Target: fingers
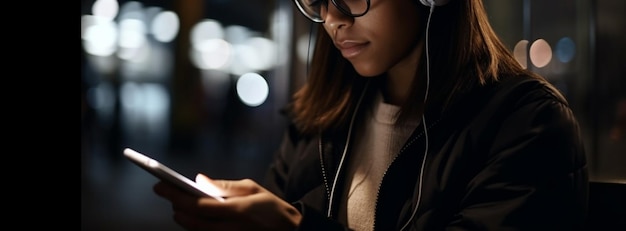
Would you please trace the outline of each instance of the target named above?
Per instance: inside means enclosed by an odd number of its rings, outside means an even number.
[[[154,187],[155,192],[171,202],[175,221],[187,230],[274,230],[293,230],[300,222],[301,214],[291,205],[262,187],[252,180],[213,180],[201,174],[196,177],[197,184],[211,184],[222,191],[227,196],[225,200],[221,202],[210,197],[197,197],[180,190],[175,186],[165,182],[159,182]]]
[[[228,199],[224,201],[219,201],[213,198],[201,198],[190,194],[181,190],[176,186],[164,181],[159,182],[152,187],[156,194],[170,201],[174,210],[176,211],[199,215],[205,217],[219,217],[222,219],[234,217],[238,216],[242,211],[246,210],[246,206],[251,202],[241,203],[241,199],[245,201],[247,196],[253,196],[264,189],[251,180],[240,180],[236,181],[224,180],[213,180],[201,174],[197,174],[196,179],[198,185],[206,188],[208,185],[221,192],[217,195],[224,195]],[[247,198],[248,201],[256,197]]]
[[[266,191],[251,180],[230,181],[224,180],[213,180],[214,183],[218,184],[223,188],[225,192],[230,192],[229,197],[226,197],[224,201],[219,201],[209,198],[200,198],[197,202],[198,211],[197,215],[208,218],[218,218],[221,220],[240,219],[248,214],[255,214],[259,212],[267,212],[266,210],[262,211],[256,211],[260,208],[265,208],[271,204],[280,203],[280,199],[273,197],[273,194]]]

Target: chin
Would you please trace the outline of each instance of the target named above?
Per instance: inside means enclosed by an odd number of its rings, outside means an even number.
[[[366,64],[360,65],[354,65],[353,63],[353,66],[356,72],[360,75],[364,77],[373,77],[378,76],[385,72],[385,70],[381,70],[379,66],[371,64],[367,65]]]

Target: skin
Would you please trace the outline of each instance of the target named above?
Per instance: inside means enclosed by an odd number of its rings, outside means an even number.
[[[417,11],[418,3],[414,0],[372,0],[370,10],[364,16],[353,18],[343,14],[330,3],[328,9],[321,12],[325,20],[324,27],[344,57],[350,61],[358,73],[366,77],[376,76],[387,73],[386,84],[381,90],[388,103],[399,105],[405,100],[409,92],[423,44],[419,37]],[[200,173],[195,180],[200,184],[212,183],[223,191],[224,203],[211,198],[199,198],[188,194],[165,182],[159,182],[153,188],[155,193],[172,203],[174,221],[187,230],[271,230],[275,231],[292,230],[300,224],[302,217],[298,210],[252,180],[212,180]]]
[[[360,75],[367,77],[380,75],[387,72],[387,81],[386,88],[382,90],[387,102],[393,104],[400,105],[407,97],[411,86],[411,82],[414,78],[422,47],[422,43],[419,39],[420,32],[414,28],[419,28],[419,20],[416,13],[418,5],[417,1],[409,0],[383,1],[372,0],[368,13],[360,17],[352,18],[341,13],[334,5],[321,13],[325,20],[324,27],[344,57],[349,60]]]
[[[199,185],[212,184],[221,189],[223,193],[220,195],[226,198],[224,203],[209,197],[196,197],[180,190],[169,183],[162,181],[154,185],[153,189],[155,193],[169,201],[172,205],[174,221],[187,230],[230,230],[234,231],[243,230],[292,230],[300,223],[301,215],[296,208],[276,196],[250,179],[236,180],[213,180],[202,174],[197,174],[196,181]]]

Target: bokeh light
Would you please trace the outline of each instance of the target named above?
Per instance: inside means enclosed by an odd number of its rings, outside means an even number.
[[[157,41],[166,43],[171,42],[175,38],[178,33],[179,29],[179,24],[180,24],[178,16],[174,12],[170,11],[162,11],[157,14],[152,21],[151,25],[150,30],[154,37]]]
[[[91,16],[87,15],[82,17],[82,24],[83,32],[81,36],[82,38],[84,50],[89,54],[97,56],[110,56],[117,50],[118,32],[116,23],[101,17]]]
[[[557,42],[555,51],[556,55],[556,56],[561,62],[566,63],[570,62],[575,56],[576,52],[576,45],[573,40],[569,37],[563,37]]]
[[[197,46],[207,40],[214,39],[224,39],[224,30],[221,23],[219,21],[211,19],[204,19],[193,26],[190,33],[192,46]]]
[[[224,69],[229,62],[231,55],[231,48],[230,44],[222,39],[214,38],[216,39],[208,39],[201,42],[196,46],[194,50],[198,52],[199,56],[195,56],[194,58],[201,58],[195,63],[200,65],[199,68],[206,69]]]
[[[268,96],[269,92],[269,86],[265,79],[260,75],[256,73],[246,73],[239,77],[237,81],[236,86],[237,94],[240,100],[245,104],[249,106],[254,107],[258,106],[264,103]]]
[[[146,44],[146,26],[142,20],[136,19],[128,18],[120,21],[119,26],[119,47],[118,56],[122,59],[132,61],[140,55],[141,48],[143,48]]]
[[[527,58],[528,60],[527,52],[528,40],[520,40],[515,46],[513,51],[515,59],[516,59],[521,66],[525,69],[527,68]]]
[[[92,6],[92,14],[95,16],[105,18],[109,20],[113,20],[117,15],[119,10],[119,5],[117,1],[118,0],[96,0]]]
[[[547,65],[548,65],[552,58],[552,50],[550,46],[546,40],[542,39],[538,39],[533,42],[533,43],[530,48],[529,55],[530,53],[530,59],[534,66],[541,68],[546,66]]]

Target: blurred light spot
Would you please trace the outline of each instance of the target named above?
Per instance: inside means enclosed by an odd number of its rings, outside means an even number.
[[[262,37],[253,37],[247,40],[246,45],[252,48],[255,54],[251,55],[249,59],[244,59],[246,65],[253,69],[258,71],[263,70],[268,70],[274,66],[276,62],[277,51],[277,47],[273,41],[269,39]]]
[[[151,119],[157,119],[164,116],[162,115],[167,112],[169,105],[169,98],[167,92],[161,84],[153,83],[146,83],[138,84],[134,82],[127,82],[122,84],[120,94],[120,101],[125,111],[134,111],[140,117],[144,119],[150,118]]]
[[[240,77],[237,81],[236,86],[237,93],[241,101],[248,106],[255,107],[264,103],[267,98],[269,91],[268,84],[262,76],[256,73],[246,73]]]
[[[118,13],[119,9],[119,5],[117,1],[118,0],[96,0],[92,6],[92,14],[95,16],[106,18],[110,20],[113,20]]]
[[[193,26],[191,30],[191,34],[190,39],[193,46],[197,46],[207,40],[214,39],[223,39],[224,35],[223,28],[220,22],[210,19],[204,19]]]
[[[123,124],[122,128],[136,139],[149,137],[153,140],[161,140],[165,138],[169,126],[168,121],[170,106],[169,96],[167,91],[162,84],[154,83],[143,83],[139,84],[134,82],[125,82],[120,87],[121,119]]]
[[[140,107],[143,103],[143,98],[141,94],[140,89],[138,84],[134,82],[126,82],[122,84],[120,94],[120,101],[123,108],[127,108],[131,109]]]
[[[115,113],[115,109],[114,111],[116,101],[115,94],[115,89],[109,82],[103,82],[88,90],[86,98],[88,105],[93,108],[97,115],[99,123],[106,127],[111,126],[113,122],[113,120]]]
[[[218,69],[223,68],[227,64],[230,59],[231,53],[231,47],[229,43],[221,39],[209,39],[197,44],[196,48],[200,54],[202,66],[209,69]]]
[[[119,42],[120,51],[118,54],[119,57],[126,60],[130,60],[134,58],[141,48],[145,45],[146,41],[146,27],[143,21],[135,19],[124,19],[120,21],[120,26],[119,33],[120,33]]]
[[[232,61],[230,65],[230,69],[229,70],[231,74],[239,76],[244,74],[248,72],[253,72],[254,70],[247,64],[255,62],[258,57],[257,51],[253,48],[247,45],[243,44],[234,44],[233,47],[233,52]]]
[[[166,115],[168,111],[169,101],[169,97],[167,91],[162,84],[154,83],[144,83],[144,91],[147,103],[143,106],[145,110],[146,116],[149,120],[157,119],[155,122],[160,118]]]
[[[87,93],[87,102],[94,110],[99,111],[105,111],[110,114],[113,110],[115,102],[115,96],[113,88],[109,83],[103,82],[94,87],[89,89]]]
[[[126,55],[124,59],[130,62],[127,63],[137,63],[142,64],[146,72],[148,68],[155,68],[150,66],[157,64],[152,60],[157,60],[153,58],[155,53],[153,49],[154,49],[152,44],[148,42],[144,42],[142,46],[136,48],[128,49],[118,50],[118,56],[122,58],[122,51],[126,50]]]
[[[253,33],[249,28],[239,25],[229,25],[224,29],[225,40],[232,44],[233,48],[232,61],[230,64],[228,71],[232,74],[237,76],[242,75],[246,73],[256,71],[248,64],[255,62],[258,57],[257,51],[252,48],[246,44],[251,37]]]
[[[296,44],[297,59],[306,64],[309,61],[312,56],[312,49],[314,46],[315,42],[313,38],[311,38],[309,34],[303,34],[297,39]],[[308,54],[308,59],[307,57]]]
[[[528,40],[520,40],[515,46],[513,51],[515,59],[516,59],[521,66],[525,69],[527,68],[527,57],[528,59],[527,52]]]
[[[287,55],[291,52],[289,47],[290,47],[293,39],[290,32],[288,28],[292,28],[293,22],[291,19],[292,15],[291,7],[287,7],[281,4],[279,7],[274,7],[274,11],[271,12],[270,21],[270,33],[269,38],[272,38],[274,43],[277,45],[276,54],[277,52],[276,59],[274,66],[281,66],[286,64],[292,62],[292,55]],[[283,55],[277,55],[279,54],[285,54]]]
[[[576,49],[574,41],[571,38],[567,37],[562,37],[557,43],[555,51],[557,57],[561,62],[566,63],[570,62],[574,57],[576,52]]]
[[[131,17],[135,17],[135,19],[140,19],[135,16],[139,15],[143,15],[143,5],[141,2],[137,1],[128,1],[121,5],[119,15],[120,13],[120,20],[123,19]]]
[[[250,30],[246,27],[239,25],[228,25],[224,30],[225,40],[232,44],[242,44],[246,42],[251,36],[251,34]]]
[[[116,51],[117,47],[118,32],[116,25],[114,21],[104,20],[99,20],[98,17],[85,20],[83,20],[92,25],[86,25],[82,36],[83,42],[83,46],[86,52],[92,55],[101,56],[108,56],[112,54]]]
[[[543,39],[538,39],[531,45],[530,50],[530,59],[533,64],[535,66],[540,68],[545,66],[551,61],[552,57],[552,51],[550,45]]]
[[[146,43],[147,44],[139,48],[133,49],[127,49],[118,51],[118,56],[121,57],[124,55],[128,56],[128,58],[122,58],[127,60],[127,62],[120,62],[120,67],[119,72],[121,75],[120,77],[124,79],[133,79],[137,80],[142,79],[148,79],[153,76],[147,74],[150,69],[157,68],[153,66],[161,66],[156,64],[153,60],[155,55],[150,44]]]
[[[202,51],[196,46],[195,46],[190,49],[189,54],[190,62],[196,67],[203,70],[207,70],[210,68],[203,62]]]
[[[174,12],[170,11],[164,11],[157,14],[154,18],[151,25],[151,32],[154,36],[157,41],[164,42],[170,42],[175,38],[178,33],[179,29],[179,18]]]

